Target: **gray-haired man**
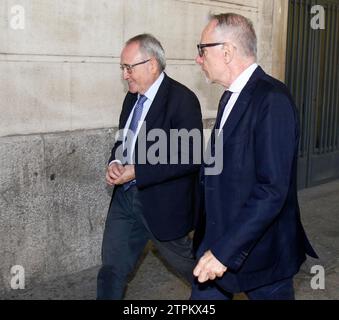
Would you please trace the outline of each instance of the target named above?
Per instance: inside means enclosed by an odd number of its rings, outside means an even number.
[[[147,141],[145,150],[137,151],[139,135],[143,125],[147,133],[154,129],[162,129],[169,140],[171,129],[202,130],[202,119],[199,101],[193,92],[181,84],[167,76],[164,71],[166,65],[164,51],[159,41],[149,34],[143,34],[130,39],[121,52],[121,68],[129,89],[124,101],[119,123],[119,129],[130,129],[135,138],[128,145],[135,157],[135,162],[124,162],[117,157],[117,151],[123,142],[117,141],[112,150],[106,176],[107,183],[115,186],[106,222],[102,248],[102,266],[98,275],[97,299],[122,299],[128,275],[132,272],[148,240],[151,239],[164,259],[180,274],[190,282],[193,277],[192,273],[195,261],[192,250],[192,242],[188,234],[194,227],[198,211],[198,179],[199,165],[193,164],[193,149],[189,154],[189,164],[170,164],[171,153],[166,164],[152,164],[146,158],[146,163],[139,162],[138,155],[140,151],[146,154],[152,144]]]

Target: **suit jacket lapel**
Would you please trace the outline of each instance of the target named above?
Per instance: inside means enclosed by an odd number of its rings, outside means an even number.
[[[223,128],[223,143],[225,143],[229,137],[249,105],[255,88],[257,84],[258,79],[260,79],[265,74],[261,67],[258,67],[254,72],[248,82],[243,89],[236,102]]]
[[[169,79],[167,75],[165,73],[165,76],[152,103],[148,112],[145,119],[146,123],[146,130],[148,131],[153,128],[154,128],[154,122],[159,118],[160,114],[164,112],[164,106],[166,103],[168,93],[169,89]]]
[[[129,93],[128,94],[125,101],[124,102],[124,107],[122,110],[121,118],[120,129],[124,129],[126,125],[128,119],[130,115],[137,100],[138,95],[137,94],[133,94]]]

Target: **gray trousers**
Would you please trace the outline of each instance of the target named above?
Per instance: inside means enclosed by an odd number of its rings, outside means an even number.
[[[125,191],[121,188],[117,189],[110,207],[106,221],[102,246],[102,265],[99,271],[97,279],[97,299],[121,299],[123,298],[129,275],[133,272],[140,256],[148,241],[152,240],[159,252],[161,256],[176,273],[184,278],[191,284],[193,280],[193,270],[195,263],[192,247],[192,239],[188,236],[170,241],[160,241],[156,239],[150,230],[142,213],[142,206],[139,199],[138,190],[134,185],[129,190]]]

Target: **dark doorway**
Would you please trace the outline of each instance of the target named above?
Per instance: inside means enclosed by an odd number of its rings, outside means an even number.
[[[299,152],[299,187],[303,188],[312,186],[339,178],[339,0],[289,0],[289,13],[286,70],[286,83],[292,93],[299,111],[300,119],[301,136]],[[325,12],[325,29],[312,29],[311,20],[318,14],[314,14],[310,11],[315,4],[323,7]]]

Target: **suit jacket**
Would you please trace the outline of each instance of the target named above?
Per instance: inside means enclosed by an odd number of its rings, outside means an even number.
[[[284,84],[266,74],[259,66],[242,91],[223,129],[223,147],[221,151],[223,155],[223,169],[221,175],[204,176],[206,223],[204,238],[199,248],[198,256],[203,254],[208,248],[228,269],[222,278],[215,281],[228,292],[242,292],[292,276],[298,272],[300,266],[305,259],[305,253],[317,257],[306,236],[301,223],[298,203],[296,178],[299,134],[297,111],[288,90]]]
[[[135,162],[136,185],[139,191],[140,199],[143,206],[143,214],[153,234],[160,240],[171,240],[182,237],[194,228],[200,211],[198,204],[199,194],[199,164],[193,164],[193,143],[189,144],[189,160],[187,164],[170,164],[170,160],[175,155],[170,153],[170,129],[177,129],[198,130],[202,136],[202,116],[199,102],[195,94],[185,86],[165,75],[153,102],[146,116],[144,125],[147,134],[153,129],[161,128],[166,134],[167,146],[167,153],[162,158],[166,164],[151,164],[147,158],[146,161],[139,161],[138,138],[136,143],[135,152],[136,157]],[[123,129],[137,99],[137,94],[126,93],[119,122],[119,129]],[[112,150],[109,162],[116,159],[117,149],[121,145],[121,141],[117,141]],[[155,141],[146,141],[146,152],[148,152]],[[180,154],[188,152],[179,147],[178,152],[180,162]]]

